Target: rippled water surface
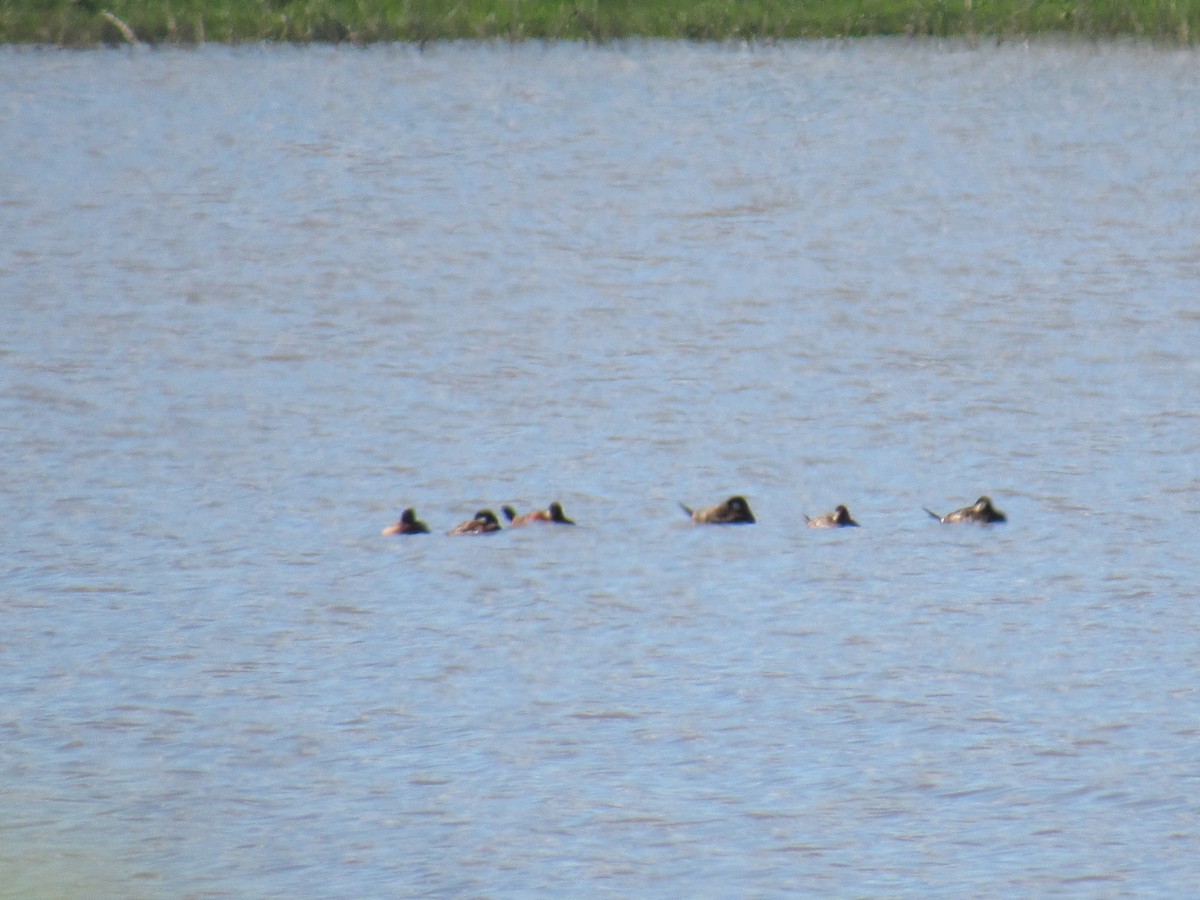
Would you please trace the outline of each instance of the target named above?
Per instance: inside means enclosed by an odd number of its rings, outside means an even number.
[[[764,896],[794,891],[844,896],[1187,895],[1200,879],[1197,517],[1200,512],[1200,59],[1194,51],[1087,45],[987,46],[870,41],[747,48],[665,44],[124,51],[0,51],[0,510],[0,895],[21,897]],[[443,533],[481,508],[538,508],[557,498],[579,525],[455,539]],[[701,505],[743,493],[760,520],[744,528],[693,528],[676,504]],[[962,507],[986,492],[1010,519],[996,528],[940,526],[921,510]],[[411,504],[436,533],[406,540],[378,533]],[[802,523],[845,502],[864,527],[820,533]]]

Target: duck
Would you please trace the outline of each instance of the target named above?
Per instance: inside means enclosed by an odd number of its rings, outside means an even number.
[[[381,535],[389,535],[426,534],[430,533],[428,526],[417,518],[413,508],[406,508],[402,513],[398,521],[382,530]]]
[[[805,516],[807,527],[812,528],[826,528],[859,527],[859,523],[853,520],[846,506],[838,505],[834,512],[811,518]]]
[[[495,514],[490,510],[479,510],[472,519],[460,523],[447,533],[453,536],[491,533],[502,529]]]
[[[1005,514],[994,507],[990,498],[986,495],[980,497],[973,505],[953,511],[944,516],[940,516],[927,508],[923,510],[934,518],[945,524],[966,523],[988,524],[1007,521]]]
[[[741,496],[736,495],[719,504],[696,510],[692,509],[680,502],[681,507],[694,523],[701,524],[754,524],[756,520],[746,500]]]
[[[512,527],[518,527],[532,523],[541,523],[575,525],[574,521],[566,517],[559,501],[554,501],[544,510],[539,510],[520,515],[510,506],[502,506],[502,511]]]

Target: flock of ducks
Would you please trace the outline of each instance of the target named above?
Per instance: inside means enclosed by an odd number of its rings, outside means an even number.
[[[511,506],[502,506],[502,511],[512,527],[518,527],[534,523],[575,525],[574,521],[566,517],[560,502],[554,501],[547,509],[533,511],[519,516]],[[490,510],[481,510],[471,519],[457,525],[448,534],[453,535],[484,534],[501,530],[501,526],[495,514]],[[418,519],[413,508],[406,508],[397,522],[383,529],[382,535],[429,534],[430,530],[426,524]]]
[[[735,495],[721,503],[695,510],[680,503],[682,509],[694,523],[718,525],[753,524],[756,519],[744,497]],[[943,524],[974,523],[983,525],[1006,521],[1006,516],[994,507],[989,497],[983,495],[973,504],[941,516],[925,507],[925,512]],[[519,515],[510,505],[501,508],[511,527],[519,527],[532,524],[575,525],[574,521],[566,517],[560,503],[555,501],[546,508]],[[494,512],[486,509],[478,511],[473,518],[459,524],[447,533],[452,536],[483,534],[499,531],[502,527]],[[811,518],[804,516],[808,528],[827,528],[858,527],[845,505],[839,505],[833,512]],[[430,534],[428,526],[417,518],[413,508],[406,508],[397,522],[383,529],[382,535]]]

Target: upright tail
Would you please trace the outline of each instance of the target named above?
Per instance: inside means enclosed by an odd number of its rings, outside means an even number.
[[[922,507],[924,511],[932,517],[940,522],[942,521],[942,517],[927,508]]]
[[[693,515],[693,510],[687,506],[681,503],[678,504],[690,519]]]

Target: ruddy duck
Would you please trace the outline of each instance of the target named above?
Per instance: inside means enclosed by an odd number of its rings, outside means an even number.
[[[973,505],[956,510],[944,516],[940,516],[927,508],[924,509],[929,515],[943,523],[969,523],[988,524],[998,522],[1007,522],[1006,517],[1002,512],[995,509],[989,497],[983,495]]]
[[[574,521],[566,517],[560,503],[556,501],[551,503],[547,509],[530,512],[522,515],[517,515],[514,509],[510,506],[502,506],[503,513],[513,527],[517,527],[532,523],[547,523],[571,525],[576,525]]]
[[[811,518],[805,516],[808,528],[826,528],[859,527],[859,523],[853,520],[847,508],[843,505],[838,505],[834,512]]]
[[[459,524],[447,534],[452,535],[460,535],[483,534],[498,531],[501,527],[494,513],[490,510],[481,510],[471,519]]]
[[[384,535],[413,534],[426,534],[430,532],[426,524],[417,519],[413,508],[408,508],[403,511],[399,520],[395,523],[385,528],[380,534]]]
[[[681,507],[691,518],[693,522],[700,524],[754,524],[756,520],[745,499],[740,496],[734,496],[722,503],[695,511],[681,503]]]

